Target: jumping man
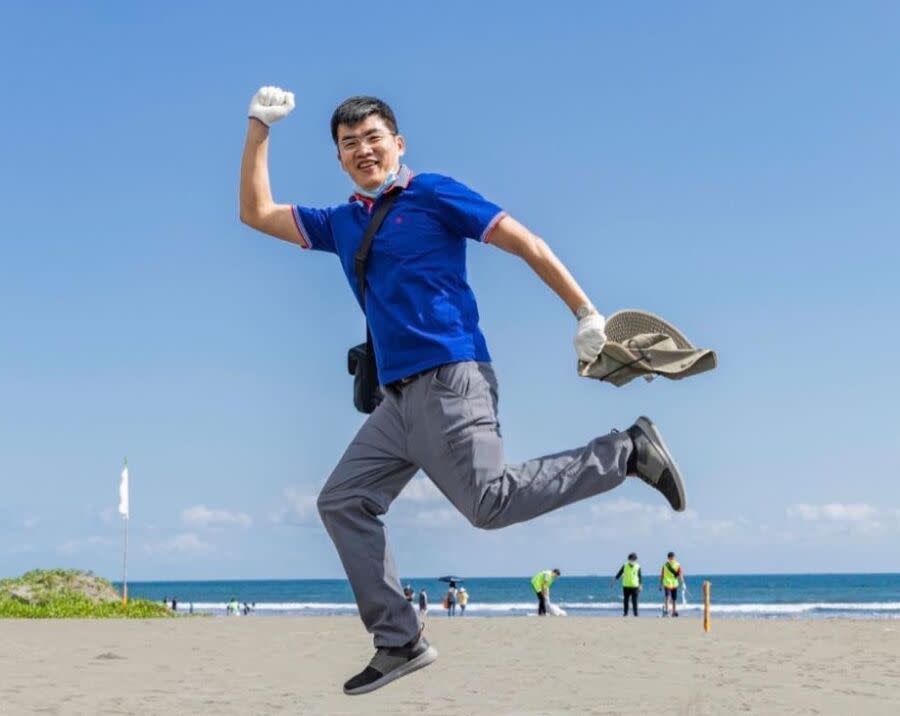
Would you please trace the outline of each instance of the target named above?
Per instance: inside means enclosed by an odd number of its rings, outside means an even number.
[[[375,97],[350,97],[335,110],[329,124],[338,162],[354,186],[350,200],[325,209],[274,203],[267,164],[270,127],[294,109],[294,94],[275,87],[264,87],[252,98],[241,170],[240,217],[248,226],[306,249],[335,254],[371,330],[384,399],[361,427],[330,475],[318,499],[318,511],[342,561],[366,629],[373,634],[376,653],[368,665],[343,685],[346,694],[366,693],[435,661],[438,652],[423,637],[414,608],[404,597],[380,517],[419,469],[476,528],[495,529],[523,522],[560,507],[611,490],[633,475],[660,491],[675,511],[685,509],[685,492],[678,470],[655,425],[643,416],[625,430],[597,437],[586,445],[517,464],[506,464],[497,420],[498,386],[466,271],[467,240],[496,247],[525,261],[575,316],[575,350],[580,361],[594,361],[605,344],[605,319],[547,244],[502,209],[454,178],[434,173],[415,173],[403,161],[407,146],[391,107]],[[370,218],[386,198],[398,194],[374,239],[366,266],[364,302],[357,286],[354,258]],[[508,311],[524,310],[524,297],[515,298]]]

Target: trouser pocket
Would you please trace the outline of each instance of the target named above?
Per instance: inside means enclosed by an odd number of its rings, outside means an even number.
[[[496,413],[497,401],[496,379],[490,364],[467,361],[443,365],[434,371],[429,389],[430,418],[436,421],[443,436],[446,449],[453,450],[469,441],[472,435],[482,432],[492,433],[499,438],[499,426]]]

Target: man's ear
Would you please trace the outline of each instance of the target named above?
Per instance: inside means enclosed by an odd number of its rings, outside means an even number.
[[[405,153],[405,138],[401,135],[398,134],[396,138],[397,142],[399,156],[403,156]]]

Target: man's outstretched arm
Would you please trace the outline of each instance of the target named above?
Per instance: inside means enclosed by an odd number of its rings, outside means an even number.
[[[578,330],[575,340],[576,351],[580,360],[590,362],[596,359],[606,342],[604,318],[596,309],[572,275],[544,241],[510,216],[504,216],[490,233],[488,242],[523,259],[537,273],[547,286],[556,293],[579,319]]]
[[[263,87],[254,95],[248,112],[249,118],[240,174],[240,218],[242,222],[258,230],[286,241],[304,245],[293,216],[291,205],[275,204],[270,187],[268,165],[268,142],[270,125],[286,116],[294,107],[293,94],[274,87]]]

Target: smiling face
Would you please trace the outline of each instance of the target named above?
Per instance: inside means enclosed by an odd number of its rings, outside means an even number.
[[[375,190],[383,184],[390,172],[399,170],[400,158],[405,153],[405,141],[402,135],[393,132],[383,118],[376,114],[371,114],[358,123],[351,126],[340,124],[337,128],[337,137],[338,159],[342,167],[350,176],[356,185],[367,190]]]

